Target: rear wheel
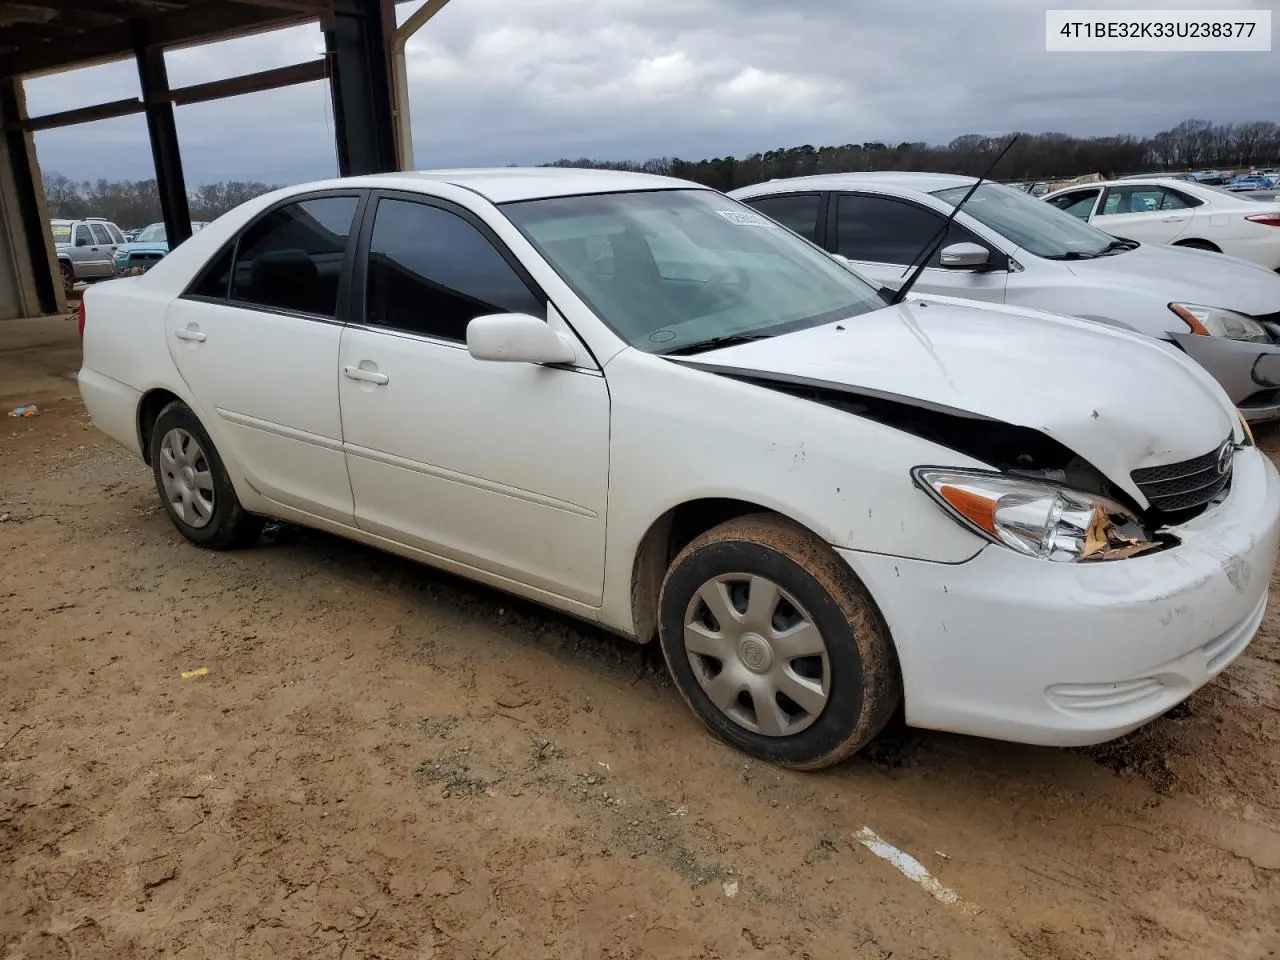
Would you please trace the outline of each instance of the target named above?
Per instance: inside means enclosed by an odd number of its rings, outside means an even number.
[[[185,404],[175,401],[165,406],[157,416],[151,435],[150,455],[157,488],[166,512],[179,532],[191,542],[213,549],[228,549],[248,545],[256,540],[263,526],[263,520],[246,512],[241,505],[225,468],[211,440],[196,416]]]
[[[774,515],[760,514],[731,520],[694,539],[674,560],[663,583],[660,601],[662,650],[679,690],[699,718],[720,739],[761,760],[806,770],[835,764],[868,743],[885,725],[901,698],[899,670],[888,629],[869,594],[847,565],[818,536]]]

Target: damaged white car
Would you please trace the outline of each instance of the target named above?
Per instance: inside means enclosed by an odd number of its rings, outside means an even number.
[[[662,649],[677,685],[697,716],[722,740],[765,760],[809,769],[836,762],[872,739],[901,702],[912,725],[1042,744],[1083,744],[1118,736],[1172,707],[1238,657],[1259,627],[1280,534],[1280,480],[1221,387],[1197,364],[1149,339],[1092,323],[1008,307],[913,295],[896,306],[811,244],[724,195],[680,181],[603,171],[496,169],[363,177],[297,186],[253,200],[205,228],[144,274],[90,288],[83,302],[84,361],[78,384],[95,423],[150,464],[164,509],[185,538],[213,549],[252,543],[267,516],[335,532],[537,601]]]

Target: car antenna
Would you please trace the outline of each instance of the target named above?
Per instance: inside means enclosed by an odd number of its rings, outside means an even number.
[[[961,208],[970,198],[979,186],[990,177],[995,168],[1021,136],[1016,133],[985,171],[971,186],[960,202],[956,204],[935,235],[912,263],[916,269],[889,301],[889,305],[896,305],[903,300],[917,281],[939,245],[945,237],[948,230]]]

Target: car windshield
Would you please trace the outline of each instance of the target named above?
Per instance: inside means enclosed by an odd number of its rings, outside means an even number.
[[[1095,257],[1115,250],[1115,239],[1051,204],[994,184],[983,183],[963,206],[963,213],[967,214],[1030,253],[1048,259],[1079,259]],[[970,188],[966,185],[933,192],[933,196],[953,206],[961,201]]]
[[[661,354],[742,338],[766,337],[850,317],[884,307],[886,303],[873,287],[810,243],[748,207],[713,191],[693,189],[587,195],[504,203],[503,212],[590,307],[619,337],[638,349]]]
[[[147,226],[140,230],[134,238],[134,242],[163,242],[166,238],[166,229],[163,223],[155,223]]]
[[[51,224],[52,237],[55,243],[69,243],[71,240],[71,224]]]

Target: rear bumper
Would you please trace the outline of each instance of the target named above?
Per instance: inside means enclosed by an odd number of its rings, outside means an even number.
[[[1029,743],[1064,746],[1101,742],[1126,733],[1170,709],[1219,673],[1246,648],[1262,620],[1280,536],[1280,477],[1268,459],[1253,447],[1237,453],[1232,490],[1224,503],[1177,529],[1181,545],[1150,556],[1099,564],[1071,564],[1034,560],[993,544],[965,563],[948,565],[846,551],[841,552],[878,602],[893,635],[903,672],[907,720],[912,725]]]
[[[77,376],[81,398],[95,427],[121,444],[138,456],[142,456],[137,425],[137,415],[141,394],[135,389],[86,367],[82,367]]]

